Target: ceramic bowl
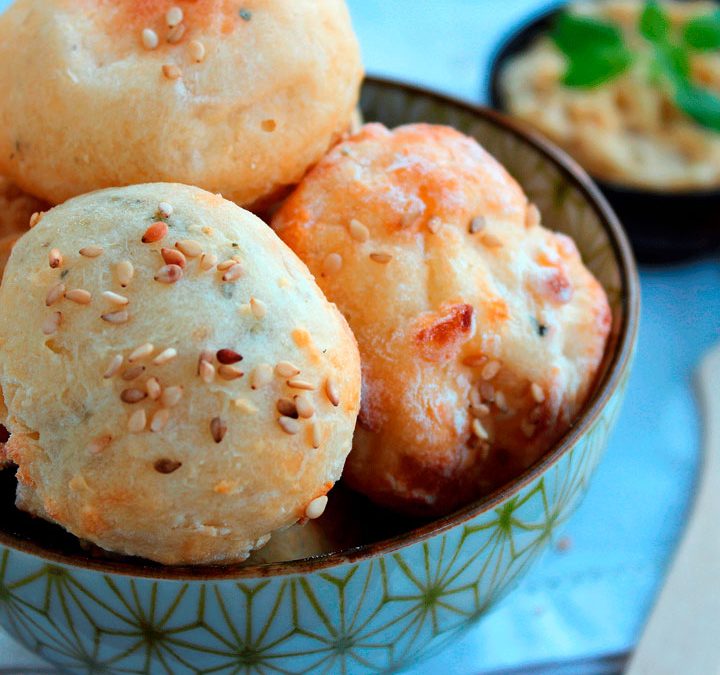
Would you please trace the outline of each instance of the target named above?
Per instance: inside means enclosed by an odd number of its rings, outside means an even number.
[[[588,265],[607,290],[615,323],[595,390],[577,423],[543,459],[503,488],[450,515],[430,522],[403,521],[336,487],[327,514],[311,529],[296,529],[285,536],[310,539],[318,554],[300,559],[268,562],[273,557],[263,552],[248,564],[222,567],[168,568],[139,560],[112,558],[84,548],[58,528],[23,515],[12,507],[14,480],[11,471],[0,472],[0,623],[16,639],[48,661],[71,673],[217,673],[262,672],[364,673],[399,669],[433,652],[480,617],[516,584],[576,507],[603,452],[626,387],[638,322],[639,288],[631,251],[616,217],[589,178],[561,152],[496,113],[425,91],[386,81],[367,80],[361,104],[367,120],[379,120],[389,126],[420,121],[449,124],[476,138],[511,171],[542,211],[545,223],[574,237]],[[343,544],[333,533],[346,536]]]
[[[720,249],[720,189],[677,190],[667,191],[632,187],[595,178],[597,184],[627,230],[639,261],[652,264],[674,262],[705,255]],[[502,71],[508,60],[529,48],[540,36],[547,32],[561,10],[556,9],[535,16],[514,30],[500,43],[492,59],[488,81],[487,97],[493,107],[501,111],[507,111],[500,82]]]

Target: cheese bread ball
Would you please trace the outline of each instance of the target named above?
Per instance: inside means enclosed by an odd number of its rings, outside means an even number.
[[[350,485],[380,503],[418,514],[440,514],[480,496],[538,459],[567,430],[586,399],[601,360],[612,319],[603,289],[585,267],[572,240],[542,228],[538,211],[500,164],[473,140],[447,127],[418,124],[391,130],[372,123],[338,146],[312,170],[272,221],[277,232],[309,266],[328,298],[342,310],[357,338],[363,363],[362,406],[352,452],[344,476]]]
[[[17,0],[0,19],[0,170],[26,190],[54,203],[100,188],[162,180],[197,185],[244,205],[265,205],[298,180],[350,126],[362,76],[359,50],[344,0]]]
[[[0,389],[4,403],[0,420],[12,432],[5,453],[18,467],[17,507],[59,524],[77,536],[113,552],[147,557],[165,564],[221,563],[240,560],[267,541],[272,531],[321,514],[351,446],[360,396],[360,366],[356,342],[343,317],[325,298],[304,265],[259,219],[220,197],[196,188],[172,184],[152,184],[97,192],[71,200],[49,212],[15,245],[0,290]]]

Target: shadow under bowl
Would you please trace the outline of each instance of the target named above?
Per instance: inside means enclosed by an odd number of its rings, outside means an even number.
[[[613,208],[629,235],[637,258],[641,263],[654,264],[671,263],[704,256],[720,249],[720,189],[666,190],[633,187],[593,178]],[[535,16],[514,29],[500,42],[491,60],[487,95],[491,106],[504,113],[508,111],[501,84],[502,71],[509,60],[530,48],[537,39],[548,32],[561,9],[556,8]]]
[[[637,334],[639,293],[636,266],[622,228],[595,185],[561,151],[497,113],[427,91],[384,80],[368,79],[361,94],[364,117],[390,126],[421,121],[451,125],[479,140],[518,180],[552,226],[574,237],[586,263],[606,289],[613,315],[613,328],[593,393],[573,427],[539,462],[495,492],[445,517],[430,521],[403,521],[336,487],[326,514],[300,536],[318,541],[317,554],[295,559],[219,567],[165,567],[141,560],[115,557],[81,548],[76,540],[54,526],[19,514],[11,504],[14,477],[6,471],[0,485],[0,624],[22,643],[66,672],[140,673],[185,672],[231,673],[246,669],[286,672],[380,672],[399,669],[431,653],[478,619],[515,585],[576,507],[602,454],[625,391]]]

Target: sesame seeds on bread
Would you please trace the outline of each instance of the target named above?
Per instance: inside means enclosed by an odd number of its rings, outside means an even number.
[[[12,433],[5,452],[18,467],[18,506],[108,550],[174,564],[235,562],[244,558],[276,529],[322,514],[328,491],[340,476],[351,443],[360,397],[360,364],[355,340],[342,316],[325,298],[304,265],[258,218],[222,198],[199,189],[175,184],[151,184],[95,192],[69,201],[44,214],[13,250],[0,291],[0,420]]]
[[[537,460],[569,428],[587,397],[603,355],[611,318],[604,290],[585,267],[572,240],[543,228],[539,211],[500,164],[472,139],[448,127],[417,124],[390,130],[371,123],[335,147],[306,177],[272,220],[274,229],[311,269],[328,299],[338,305],[357,337],[363,363],[363,398],[353,449],[343,477],[350,485],[381,504],[423,515],[445,513],[486,493]]]

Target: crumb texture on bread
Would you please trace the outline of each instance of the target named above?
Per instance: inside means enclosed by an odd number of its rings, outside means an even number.
[[[307,176],[272,221],[277,232],[308,265],[328,297],[342,311],[356,335],[363,360],[363,398],[358,428],[344,476],[350,485],[381,503],[419,514],[443,513],[484,493],[537,460],[569,428],[586,399],[603,356],[611,318],[605,291],[584,266],[572,239],[541,227],[539,212],[502,166],[473,140],[447,127],[416,124],[390,131],[378,124],[370,124],[334,148]]]
[[[18,0],[0,18],[0,136],[0,169],[24,189],[55,204],[95,189],[163,180],[197,185],[244,205],[263,203],[297,181],[350,126],[362,76],[359,49],[344,0],[250,0],[242,3],[220,0]]]
[[[0,409],[11,435],[5,452],[18,467],[18,506],[110,551],[146,557],[167,564],[217,563],[241,560],[279,528],[321,514],[326,494],[342,472],[359,409],[360,367],[356,342],[345,320],[323,295],[304,264],[255,216],[218,196],[199,189],[175,184],[153,184],[94,192],[48,211],[14,247],[0,290]]]

